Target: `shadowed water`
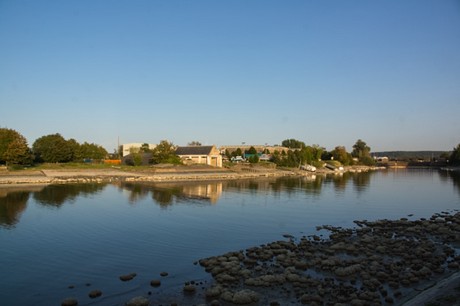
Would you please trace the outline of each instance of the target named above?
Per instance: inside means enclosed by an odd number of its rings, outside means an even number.
[[[2,276],[0,280],[0,305],[59,305],[64,298],[74,295],[79,301],[79,305],[123,305],[131,296],[152,294],[151,300],[174,300],[181,292],[181,286],[186,280],[207,281],[208,277],[201,267],[193,264],[198,259],[282,239],[287,234],[297,237],[316,234],[316,226],[326,224],[352,228],[354,220],[398,219],[409,216],[414,219],[430,217],[433,213],[460,209],[460,177],[456,173],[421,170],[385,171],[312,178],[303,177],[255,180],[149,184],[118,183],[114,184],[82,184],[4,188],[0,188],[0,235]],[[92,289],[102,289],[103,296],[93,300],[87,296]],[[118,277],[133,272],[138,274],[131,282],[121,282]],[[152,279],[161,279],[162,284],[158,289],[148,286]],[[166,278],[158,275],[163,271],[170,273]]]

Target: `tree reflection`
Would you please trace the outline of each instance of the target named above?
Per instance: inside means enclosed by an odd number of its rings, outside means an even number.
[[[172,204],[174,200],[174,196],[177,195],[177,190],[171,189],[166,189],[162,190],[156,189],[158,190],[153,190],[152,194],[152,198],[161,206],[167,206]]]
[[[460,193],[460,172],[458,171],[440,171],[438,172],[441,180],[446,181],[451,180],[453,185],[456,190]]]
[[[352,174],[352,179],[354,188],[358,194],[363,192],[364,191],[369,187],[370,183],[371,175],[373,175],[369,172],[363,172],[361,173],[356,173]]]
[[[16,192],[6,192],[6,196],[0,195],[0,226],[7,228],[11,228],[15,226],[19,221],[21,215],[26,209],[29,198],[30,192],[22,191]]]
[[[148,186],[146,185],[131,183],[122,183],[121,187],[124,189],[129,191],[129,201],[132,205],[133,204],[147,197],[150,191]]]
[[[74,201],[77,197],[82,196],[86,196],[90,195],[95,194],[101,191],[105,188],[107,184],[95,183],[93,184],[73,184],[53,185],[47,186],[40,191],[33,194],[34,200],[43,205],[53,207],[59,207],[66,202],[70,202]]]

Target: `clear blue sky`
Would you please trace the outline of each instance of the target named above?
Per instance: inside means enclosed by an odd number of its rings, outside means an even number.
[[[357,139],[363,139],[374,151],[391,150],[450,150],[460,142],[460,1],[438,0],[340,1],[247,1],[114,1],[104,0],[92,1],[0,0],[0,126],[15,129],[26,137],[30,146],[39,137],[54,133],[83,142],[94,142],[113,152],[119,138],[121,143],[136,142],[158,143],[163,138],[181,146],[195,140],[205,144],[279,144],[283,139],[292,138],[331,149],[342,144],[350,151]]]

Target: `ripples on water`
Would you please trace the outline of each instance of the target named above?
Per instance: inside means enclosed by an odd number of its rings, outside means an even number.
[[[76,296],[83,305],[96,301],[98,305],[119,305],[134,295],[145,295],[149,290],[171,295],[185,281],[207,277],[200,267],[192,264],[198,259],[282,239],[285,233],[298,238],[304,235],[316,234],[315,226],[325,224],[348,227],[354,226],[353,220],[396,219],[413,214],[413,219],[428,217],[437,212],[460,209],[460,180],[458,174],[434,171],[409,170],[405,171],[388,171],[310,178],[305,177],[255,180],[190,183],[134,184],[130,183],[108,184],[62,185],[8,189],[0,187],[0,233],[2,276],[0,280],[0,301],[2,305],[57,305],[67,296]],[[151,279],[158,278],[161,271],[169,272],[160,288],[154,290],[148,286]],[[118,276],[135,271],[139,275],[131,282],[121,283]],[[103,297],[92,301],[86,295],[93,289],[103,290]]]

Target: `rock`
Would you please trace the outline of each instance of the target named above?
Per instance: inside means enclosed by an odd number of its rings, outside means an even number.
[[[88,296],[91,298],[96,298],[101,296],[102,295],[102,291],[98,290],[91,290],[93,291],[89,292]]]
[[[133,298],[126,303],[126,306],[148,306],[149,304],[149,300],[146,298],[142,296],[138,296]]]
[[[220,286],[215,286],[208,288],[206,291],[206,297],[208,298],[212,298],[220,296],[222,292],[222,287]]]
[[[78,304],[78,300],[75,298],[68,298],[64,299],[61,303],[61,306],[77,306]]]
[[[165,277],[169,275],[167,272],[162,272],[161,271],[160,276]]]
[[[245,289],[244,290],[238,291],[233,295],[232,302],[239,305],[248,304],[256,302],[260,299],[257,293],[251,290]]]
[[[194,285],[190,284],[186,285],[185,285],[183,289],[184,293],[191,293],[189,294],[195,293],[196,289],[196,287]]]
[[[155,280],[151,280],[150,285],[153,287],[159,287],[161,285],[161,281],[157,279],[153,279]]]
[[[340,267],[334,270],[334,273],[338,276],[342,277],[351,275],[356,273],[360,271],[361,270],[361,266],[360,264],[357,264],[346,267]]]
[[[118,278],[122,281],[129,281],[133,279],[135,277],[136,277],[137,274],[135,273],[129,273],[131,274],[122,275]]]

